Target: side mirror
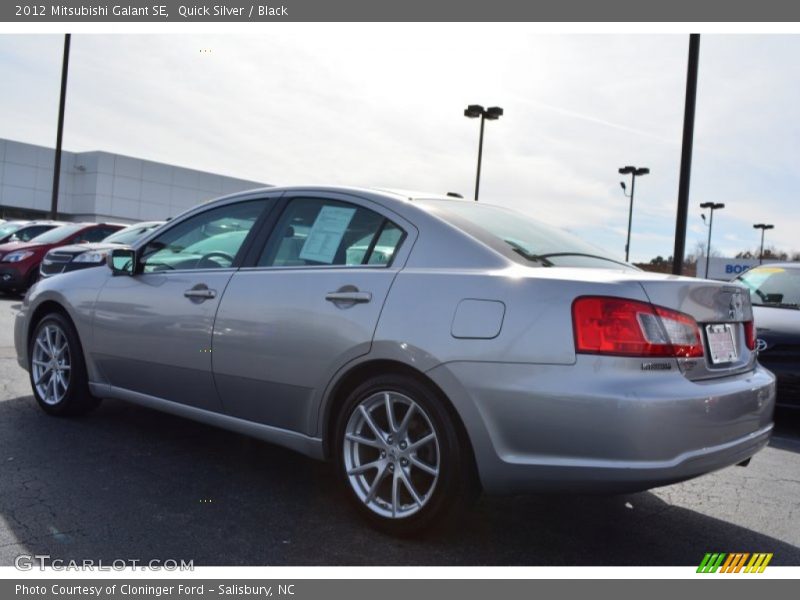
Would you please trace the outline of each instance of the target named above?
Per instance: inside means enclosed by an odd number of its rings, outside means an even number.
[[[112,250],[107,256],[107,264],[114,276],[124,275],[131,276],[135,275],[136,254],[133,249],[125,248],[118,248]]]

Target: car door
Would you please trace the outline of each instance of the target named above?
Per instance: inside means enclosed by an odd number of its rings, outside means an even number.
[[[378,318],[392,282],[404,263],[417,232],[412,225],[372,201],[338,194],[289,196],[282,201],[283,208],[262,251],[232,277],[218,311],[213,335],[215,380],[226,413],[279,428],[314,435],[318,397],[336,371],[352,359],[369,351]]]
[[[216,411],[220,407],[211,372],[213,323],[220,299],[248,244],[268,211],[271,201],[268,197],[225,204],[181,218],[137,251],[138,266],[134,275],[110,277],[98,296],[95,308],[93,358],[110,385],[126,390]]]

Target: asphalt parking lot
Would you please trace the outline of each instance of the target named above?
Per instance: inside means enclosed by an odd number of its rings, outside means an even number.
[[[46,417],[34,404],[27,377],[14,358],[12,323],[20,298],[0,295],[0,565],[10,565],[19,554],[45,554],[65,560],[170,559],[194,560],[195,565],[697,565],[707,551],[774,552],[773,565],[800,565],[800,414],[778,413],[774,440],[744,468],[735,467],[682,484],[625,496],[520,496],[482,499],[461,526],[416,540],[396,540],[367,529],[343,501],[329,466],[262,442],[124,403],[108,400],[91,416],[75,420]]]

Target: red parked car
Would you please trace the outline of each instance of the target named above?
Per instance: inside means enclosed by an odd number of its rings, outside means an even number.
[[[42,259],[49,250],[56,247],[71,244],[97,242],[114,232],[123,229],[122,225],[106,223],[71,223],[50,230],[26,242],[12,242],[0,245],[0,291],[24,291],[35,283],[39,276],[39,269]]]

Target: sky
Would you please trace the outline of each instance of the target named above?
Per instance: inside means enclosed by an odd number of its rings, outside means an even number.
[[[274,184],[335,184],[474,194],[479,122],[462,116],[467,103],[504,107],[504,117],[486,124],[480,199],[519,210],[550,224],[565,228],[623,258],[629,202],[622,192],[617,168],[629,164],[648,167],[651,174],[637,179],[630,258],[637,262],[673,254],[688,45],[688,35],[540,34],[525,24],[283,24],[254,34],[198,35],[73,34],[63,148],[73,151],[102,150]],[[800,252],[800,208],[800,35],[702,35],[686,253],[705,243],[708,231],[701,220],[700,202],[725,202],[725,209],[715,212],[712,248],[724,256],[758,248],[760,233],[751,227],[757,221],[776,224],[767,234],[767,246]],[[55,141],[63,36],[37,34],[0,36],[0,137],[51,147]]]

